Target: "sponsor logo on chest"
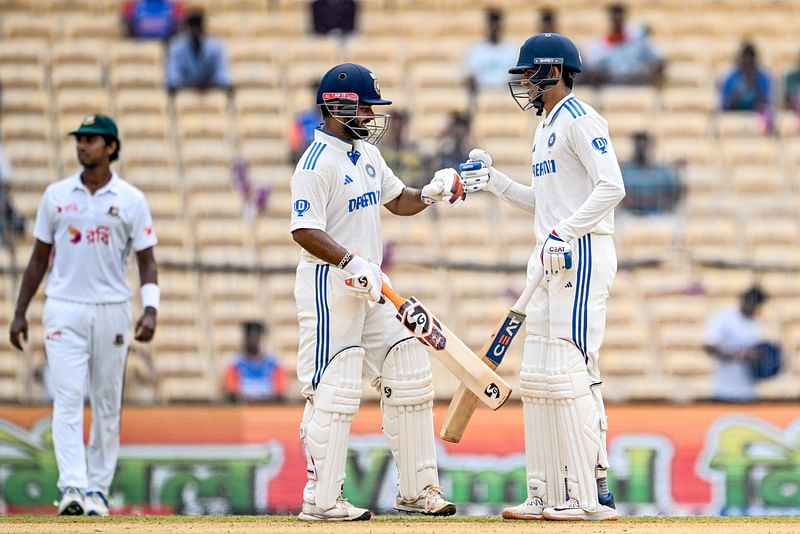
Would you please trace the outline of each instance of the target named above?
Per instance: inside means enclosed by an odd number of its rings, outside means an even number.
[[[348,212],[353,212],[363,208],[379,205],[380,199],[380,190],[366,192],[354,198],[348,199]]]
[[[533,173],[534,177],[540,177],[548,174],[552,174],[557,172],[555,159],[548,159],[533,164]]]

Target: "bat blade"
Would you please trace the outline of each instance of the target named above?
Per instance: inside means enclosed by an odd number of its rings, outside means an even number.
[[[501,364],[511,344],[524,323],[526,318],[524,311],[531,296],[542,277],[542,270],[534,272],[534,277],[526,284],[526,288],[504,318],[500,321],[481,350],[480,355],[484,364],[494,370]],[[477,406],[477,399],[472,392],[461,385],[458,389],[452,399],[440,431],[440,439],[457,444],[460,440]]]
[[[500,377],[476,355],[446,326],[440,321],[414,296],[406,300],[385,283],[381,291],[395,306],[398,311],[397,318],[419,340],[433,349],[433,353],[475,398],[494,410],[498,409],[510,397],[511,389],[507,382]]]

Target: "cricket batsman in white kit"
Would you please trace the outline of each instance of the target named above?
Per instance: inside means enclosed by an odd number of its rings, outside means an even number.
[[[27,341],[28,329],[26,311],[42,280],[54,254],[45,292],[46,296],[43,317],[46,355],[54,386],[53,438],[59,474],[58,487],[62,494],[57,512],[63,515],[108,515],[108,492],[115,472],[119,448],[120,417],[126,361],[131,338],[131,291],[125,274],[127,258],[131,250],[135,251],[141,283],[143,314],[136,325],[135,340],[149,342],[154,335],[159,297],[157,270],[153,249],[157,242],[150,213],[143,193],[113,172],[109,165],[119,157],[120,147],[117,126],[111,118],[103,115],[88,115],[71,135],[75,136],[81,171],[52,184],[46,189],[37,212],[34,234],[36,241],[23,278],[10,331],[11,344],[22,351],[21,339]],[[83,443],[84,388],[88,372],[92,421],[88,451]]]
[[[488,190],[513,205],[533,214],[536,247],[528,263],[529,274],[535,262],[542,262],[545,273],[527,308],[527,329],[520,383],[524,411],[528,496],[526,502],[502,511],[506,519],[618,520],[613,497],[607,487],[606,417],[601,392],[602,380],[597,362],[605,328],[606,302],[618,266],[613,242],[614,208],[625,196],[621,174],[605,120],[592,108],[572,94],[574,76],[581,71],[581,59],[577,48],[568,37],[547,32],[527,39],[520,49],[517,65],[508,71],[520,78],[509,82],[512,95],[523,110],[535,109],[546,118],[537,126],[532,151],[532,185],[518,183],[492,166],[492,158],[485,150],[472,149],[468,162],[459,166],[466,192]]]
[[[388,281],[380,267],[382,262],[381,205],[396,215],[415,215],[434,202],[448,199],[452,205],[464,199],[463,190],[455,169],[442,169],[422,191],[405,186],[386,164],[376,145],[387,129],[389,115],[373,113],[372,106],[392,104],[381,96],[375,74],[359,64],[342,64],[330,69],[321,79],[316,97],[324,119],[297,165],[291,181],[292,203],[291,229],[294,240],[302,247],[295,288],[299,325],[298,377],[307,402],[300,429],[307,456],[307,477],[300,520],[362,521],[371,518],[371,511],[354,506],[342,496],[351,421],[360,404],[362,376],[381,392],[383,431],[397,465],[399,491],[394,507],[400,511],[436,515],[454,515],[455,506],[441,495],[434,445],[432,373],[427,350],[396,320],[394,307],[382,303],[381,284]]]

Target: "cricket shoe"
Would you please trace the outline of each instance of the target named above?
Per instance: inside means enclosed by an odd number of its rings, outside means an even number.
[[[108,500],[102,492],[96,491],[90,491],[86,493],[86,516],[109,516]]]
[[[544,503],[540,497],[531,497],[526,501],[519,505],[506,508],[502,511],[501,517],[505,519],[520,520],[540,520],[544,519],[542,513],[544,509]]]
[[[62,493],[62,497],[58,506],[58,515],[66,515],[75,516],[84,514],[84,499],[80,489],[73,487],[66,487]]]
[[[333,507],[327,510],[322,510],[314,504],[304,501],[301,512],[298,516],[299,520],[314,521],[354,521],[369,520],[372,516],[372,512],[367,509],[357,507],[353,505],[345,498],[339,497]]]
[[[615,509],[599,503],[596,511],[590,512],[583,509],[577,499],[571,498],[562,505],[554,507],[548,507],[543,510],[542,514],[544,518],[549,520],[572,521],[613,521],[619,519],[619,514]]]
[[[417,513],[434,516],[447,516],[455,514],[456,508],[454,504],[444,499],[441,488],[434,485],[428,485],[422,492],[419,497],[413,500],[405,500],[400,496],[397,497],[394,505],[394,509],[402,512]]]

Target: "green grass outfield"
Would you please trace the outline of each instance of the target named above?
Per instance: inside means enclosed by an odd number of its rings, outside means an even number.
[[[527,532],[570,532],[598,534],[609,533],[639,534],[667,532],[699,534],[766,533],[800,533],[800,517],[629,517],[615,522],[597,523],[582,522],[506,521],[499,518],[487,516],[435,518],[389,515],[376,517],[369,521],[342,523],[324,523],[302,522],[293,517],[283,516],[234,516],[212,517],[162,516],[118,516],[103,518],[18,515],[20,516],[0,516],[0,534],[119,533],[123,534],[146,533],[236,534],[241,533],[293,533],[402,534],[499,534]]]

